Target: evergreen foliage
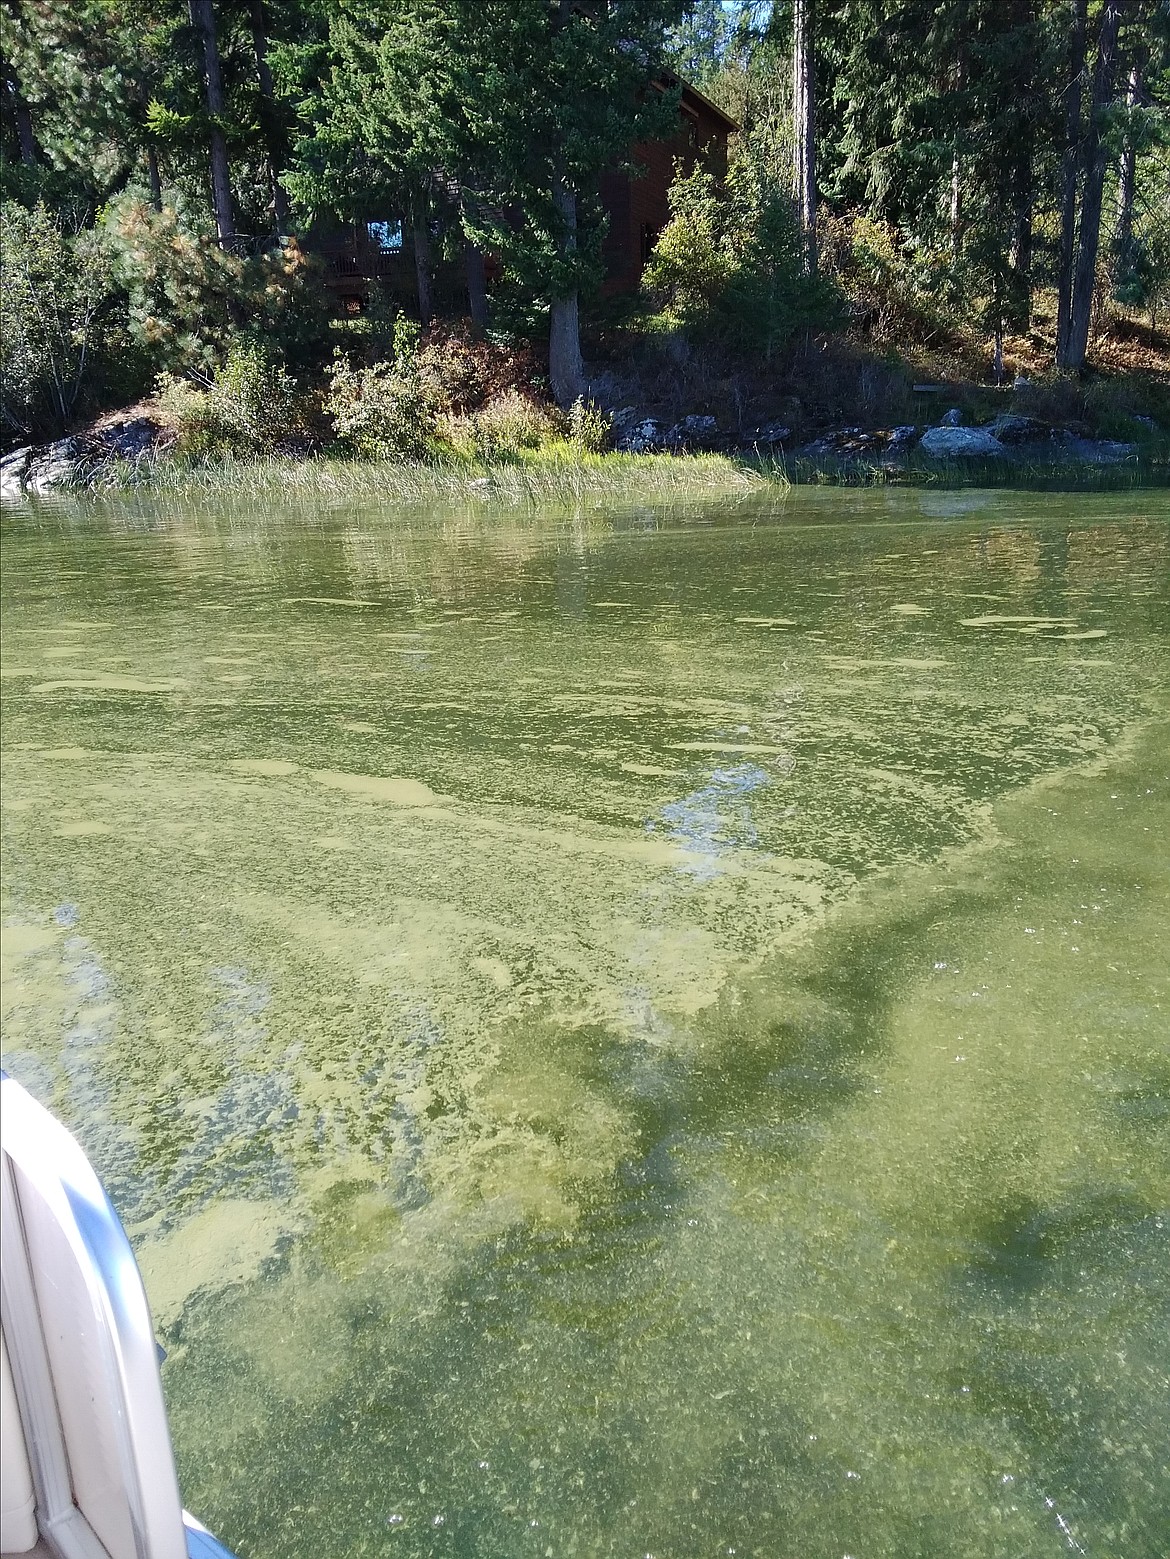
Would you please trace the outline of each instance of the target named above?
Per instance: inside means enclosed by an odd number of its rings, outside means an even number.
[[[4,201],[3,416],[5,440],[58,431],[109,399],[136,393],[161,371],[188,375],[208,395],[242,339],[260,343],[272,372],[316,379],[342,339],[352,366],[334,370],[330,392],[362,440],[374,401],[440,417],[478,415],[505,387],[459,397],[435,388],[460,353],[444,345],[441,372],[422,349],[410,369],[377,338],[375,302],[361,332],[332,318],[305,239],[314,225],[400,216],[415,255],[421,320],[432,315],[431,282],[441,261],[466,263],[474,335],[485,335],[484,254],[491,256],[496,306],[515,298],[514,318],[544,319],[548,383],[566,412],[583,393],[577,302],[597,297],[605,222],[598,189],[606,169],[632,165],[631,147],[677,128],[678,92],[669,68],[683,72],[741,123],[726,181],[701,166],[681,176],[646,279],[652,294],[685,330],[771,362],[793,342],[845,319],[886,336],[964,328],[999,346],[1059,298],[1058,363],[1080,372],[1109,301],[1157,320],[1170,300],[1170,10],[1158,0],[824,0],[814,9],[790,0],[225,0],[0,0],[0,199]],[[802,76],[810,114],[794,114],[793,28],[804,28],[812,68]],[[482,367],[469,345],[462,366],[472,377]]]
[[[800,331],[828,327],[841,322],[845,303],[831,279],[805,270],[803,241],[792,202],[778,189],[766,156],[749,143],[722,185],[702,169],[676,179],[670,194],[672,216],[657,244],[643,281],[648,290],[677,320],[702,336],[715,337],[750,355],[760,355],[767,362]]]

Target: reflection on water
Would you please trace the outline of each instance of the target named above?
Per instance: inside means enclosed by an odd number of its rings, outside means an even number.
[[[246,1556],[449,1555],[1162,1555],[1170,1516],[1167,957],[1167,508],[1164,498],[803,492],[784,501],[614,514],[296,510],[261,516],[156,503],[16,511],[4,515],[5,1027],[8,1065],[80,1131],[131,1230],[170,1357],[165,1371],[186,1500]]]
[[[677,801],[669,802],[660,809],[658,819],[647,822],[648,831],[661,827],[672,842],[684,847],[688,857],[680,869],[701,880],[709,879],[719,872],[719,857],[735,846],[751,850],[759,846],[759,834],[752,820],[750,801],[752,793],[769,782],[770,775],[757,765],[746,763],[734,767],[714,769],[701,787]]]

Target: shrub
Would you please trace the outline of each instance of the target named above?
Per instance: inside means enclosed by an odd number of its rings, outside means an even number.
[[[768,359],[802,330],[828,326],[840,312],[840,299],[831,280],[803,273],[803,240],[791,201],[777,190],[761,158],[747,153],[734,164],[722,189],[702,170],[677,178],[670,192],[671,218],[659,239],[645,274],[645,285],[660,304],[698,336],[715,336],[740,349]]]
[[[471,420],[471,432],[476,454],[482,459],[515,459],[552,441],[560,435],[562,426],[559,415],[515,388],[503,391],[479,410]]]
[[[723,245],[725,206],[712,175],[698,169],[689,176],[677,176],[669,192],[671,218],[660,235],[644,273],[644,285],[654,297],[688,323],[703,319],[717,305],[728,280],[729,260]]]
[[[0,344],[0,411],[7,438],[31,438],[64,432],[77,416],[96,405],[119,374],[119,359],[127,357],[125,323],[109,251],[100,232],[88,228],[71,234],[42,203],[31,209],[7,202],[0,209]]]
[[[367,459],[423,459],[433,452],[436,429],[435,414],[413,362],[407,359],[355,367],[347,357],[338,355],[328,372],[329,384],[325,405],[337,436],[357,454]]]
[[[907,335],[926,340],[947,330],[946,321],[955,318],[956,278],[948,253],[904,241],[892,224],[861,215],[828,219],[825,252],[855,311],[879,340],[902,339]]]
[[[418,353],[417,366],[421,382],[430,401],[442,413],[460,415],[482,405],[487,389],[487,378],[481,344],[450,334],[435,334]]]
[[[271,349],[259,341],[246,339],[234,343],[223,366],[216,375],[212,392],[213,405],[238,453],[261,452],[278,447],[298,431],[298,395],[296,382],[276,359]]]
[[[161,421],[174,435],[174,453],[185,457],[200,458],[225,450],[224,432],[215,415],[209,389],[199,387],[188,380],[164,371],[157,379],[155,387],[155,401]]]
[[[571,406],[568,415],[568,436],[572,445],[581,452],[593,454],[600,453],[608,447],[612,430],[610,419],[603,409],[594,402],[578,398]]]
[[[161,374],[156,392],[160,413],[176,434],[176,453],[195,458],[227,454],[246,456],[278,451],[305,433],[304,411],[295,381],[263,343],[243,338],[234,342],[221,369],[202,387],[168,373]]]
[[[468,322],[432,326],[417,355],[417,369],[427,394],[438,412],[460,416],[475,410],[513,386],[535,384],[540,371],[532,346],[506,339],[477,336]]]

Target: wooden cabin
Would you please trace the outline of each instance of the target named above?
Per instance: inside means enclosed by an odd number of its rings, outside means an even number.
[[[700,160],[719,177],[726,171],[729,135],[739,127],[730,117],[685,81],[682,85],[677,133],[668,139],[635,144],[629,159],[640,172],[617,167],[603,174],[599,194],[609,222],[602,250],[605,272],[602,290],[605,296],[636,291],[656,240],[669,218],[668,194],[678,164],[689,173]],[[327,267],[326,283],[345,310],[360,311],[373,286],[382,288],[405,302],[416,298],[417,285],[410,229],[397,214],[386,213],[365,222],[315,226],[306,238],[306,248],[322,257]],[[439,264],[435,278],[435,298],[456,294],[460,284],[457,269]],[[669,90],[679,85],[677,78],[663,78],[660,89]]]
[[[602,251],[605,264],[604,296],[636,291],[654,246],[669,217],[668,193],[678,164],[689,174],[700,161],[718,177],[726,173],[729,134],[738,128],[736,122],[689,84],[682,83],[678,132],[670,139],[639,143],[633,148],[630,160],[645,170],[635,173],[616,168],[602,175],[600,196],[609,220]],[[662,83],[665,88],[673,88],[679,83],[673,78]]]

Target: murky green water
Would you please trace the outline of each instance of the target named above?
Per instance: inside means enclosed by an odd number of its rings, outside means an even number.
[[[170,1356],[165,1373],[186,1502],[248,1559],[361,1555],[843,1558],[1062,1555],[1154,1559],[1170,1550],[1170,937],[1170,506],[1163,494],[1086,497],[801,492],[787,499],[599,513],[198,510],[165,503],[4,515],[5,1023],[8,1065],[80,1132],[131,1231]]]

